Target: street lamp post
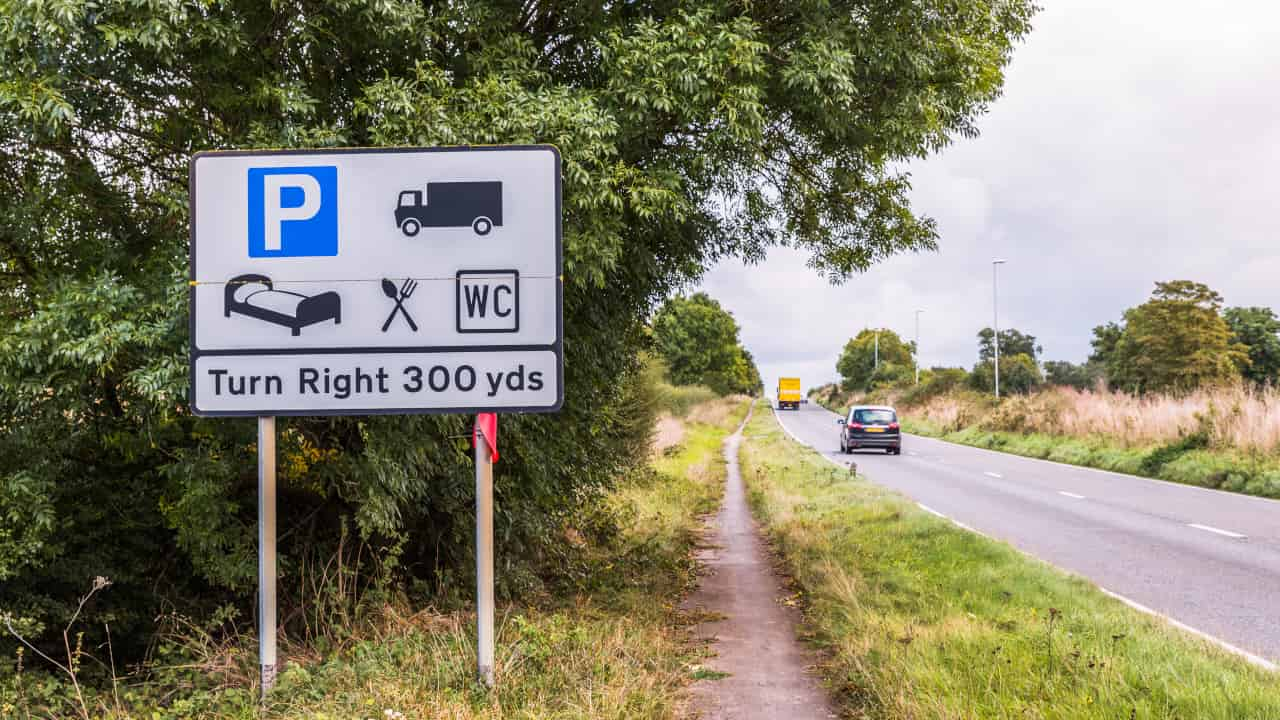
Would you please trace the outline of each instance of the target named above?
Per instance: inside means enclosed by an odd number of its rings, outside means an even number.
[[[920,351],[919,338],[919,326],[920,314],[925,310],[921,309],[915,309],[915,316],[915,385],[919,384]]]
[[[1000,370],[999,366],[1000,354],[1000,345],[998,319],[998,294],[997,273],[998,265],[1006,263],[1005,259],[994,259],[992,263],[993,269],[993,331],[994,353],[994,389],[996,398],[1000,398]]]
[[[878,327],[875,331],[874,354],[873,370],[878,370],[878,345],[879,333],[880,331]]]

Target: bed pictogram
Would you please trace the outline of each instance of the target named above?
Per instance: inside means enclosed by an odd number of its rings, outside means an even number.
[[[323,291],[310,296],[295,292],[276,290],[270,277],[258,274],[244,274],[230,279],[225,286],[224,303],[224,316],[228,318],[235,313],[288,328],[295,337],[300,335],[302,328],[332,319],[336,325],[341,323],[341,298],[335,291]]]

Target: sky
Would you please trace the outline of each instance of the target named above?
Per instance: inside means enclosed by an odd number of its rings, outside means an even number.
[[[881,326],[914,338],[915,309],[920,309],[920,361],[925,365],[972,366],[976,359],[976,333],[993,322],[992,258],[1008,260],[999,270],[999,325],[1033,333],[1044,347],[1043,360],[1085,360],[1092,329],[1147,299],[1156,280],[1189,279],[1209,284],[1231,305],[1280,305],[1280,218],[1275,197],[1280,185],[1280,5],[1252,0],[1043,0],[1031,34],[1015,51],[1002,96],[980,122],[981,137],[957,142],[933,157],[910,164],[913,208],[939,223],[939,251],[894,258],[835,287],[807,266],[805,252],[776,248],[761,265],[728,260],[708,271],[700,286],[731,311],[771,393],[779,376],[799,376],[806,388],[836,379],[835,363],[843,344],[861,328]]]

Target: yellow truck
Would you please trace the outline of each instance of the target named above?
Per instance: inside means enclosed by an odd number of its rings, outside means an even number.
[[[778,379],[777,398],[777,405],[778,409],[788,409],[799,410],[801,402],[801,386],[799,378],[787,378],[783,377]]]

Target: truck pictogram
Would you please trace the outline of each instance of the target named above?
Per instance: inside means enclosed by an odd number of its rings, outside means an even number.
[[[471,227],[477,235],[488,235],[492,229],[503,225],[502,181],[464,181],[460,182],[428,182],[424,198],[423,190],[405,190],[400,192],[395,215],[396,224],[406,236],[413,237],[424,227],[438,228]]]

